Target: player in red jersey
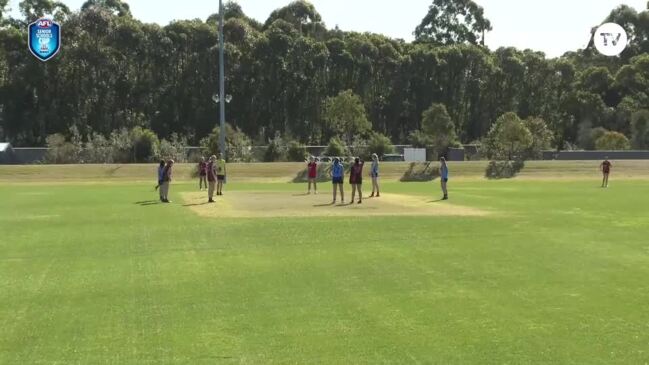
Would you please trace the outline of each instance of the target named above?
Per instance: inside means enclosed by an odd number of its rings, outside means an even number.
[[[311,194],[311,186],[313,185],[314,192],[316,195],[318,194],[317,189],[317,172],[318,166],[317,162],[313,156],[311,156],[307,162],[308,178],[308,194]]]
[[[609,176],[612,168],[612,164],[608,159],[608,157],[606,157],[604,163],[603,161],[600,165],[600,170],[602,171],[603,175],[602,188],[608,188]]]

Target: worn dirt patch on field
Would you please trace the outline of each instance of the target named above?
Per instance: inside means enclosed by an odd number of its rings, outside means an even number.
[[[231,192],[224,196],[217,199],[215,204],[206,204],[207,197],[205,193],[193,192],[182,194],[185,205],[201,216],[210,217],[244,218],[265,217],[319,217],[360,216],[486,216],[489,212],[465,206],[460,206],[447,202],[434,201],[430,198],[396,194],[386,194],[379,198],[367,198],[363,200],[363,204],[330,204],[331,198],[330,194],[314,195],[296,195],[285,192]]]
[[[48,221],[62,217],[59,215],[15,215],[13,216],[9,216],[1,218],[0,217],[0,221],[11,222],[18,222],[39,221]]]

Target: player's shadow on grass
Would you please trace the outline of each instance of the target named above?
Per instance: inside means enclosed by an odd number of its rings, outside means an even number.
[[[430,203],[436,203],[444,201],[443,199],[436,199],[438,200],[434,200],[427,202]]]
[[[333,202],[329,202],[331,203],[322,204],[312,205],[317,208],[320,207],[320,208],[327,207],[331,207],[335,205]]]
[[[144,206],[148,206],[161,204],[162,203],[158,200],[150,200],[148,201],[142,201],[134,203],[135,205]]]
[[[334,206],[336,207],[348,207],[356,205],[356,203],[352,201],[353,202],[349,202],[339,203]]]
[[[196,203],[186,204],[182,206],[184,207],[190,207],[201,206],[211,204],[208,202],[203,202],[201,203]]]

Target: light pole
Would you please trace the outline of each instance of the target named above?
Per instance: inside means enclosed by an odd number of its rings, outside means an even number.
[[[219,92],[220,98],[219,97],[220,107],[220,142],[219,140],[221,158],[226,160],[225,133],[226,133],[225,126],[225,104],[226,100],[225,95],[224,66],[224,35],[223,31],[224,27],[224,14],[223,1],[219,0],[219,15],[220,19],[219,24]]]

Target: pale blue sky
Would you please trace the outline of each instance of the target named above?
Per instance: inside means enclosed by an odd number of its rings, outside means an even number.
[[[549,56],[558,56],[567,51],[582,48],[588,43],[590,28],[600,23],[613,8],[621,4],[626,4],[641,10],[646,7],[648,0],[476,0],[485,10],[487,16],[492,22],[494,29],[487,37],[487,43],[493,49],[502,46],[512,46],[543,51]],[[412,40],[412,33],[426,13],[433,0],[405,0],[399,1],[377,0],[311,0],[329,27],[337,25],[343,30],[370,31],[408,40]],[[155,22],[163,25],[175,19],[205,18],[218,10],[218,0],[129,0],[130,5],[135,17],[146,22]],[[245,13],[261,21],[265,20],[272,10],[288,4],[291,0],[238,0]],[[73,9],[78,9],[85,0],[61,0]],[[11,6],[16,10],[19,0],[10,0]]]

